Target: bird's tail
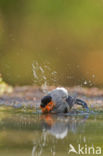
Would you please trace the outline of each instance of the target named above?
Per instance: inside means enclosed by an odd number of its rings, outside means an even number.
[[[75,102],[76,104],[80,105],[84,108],[89,111],[89,109],[87,103],[82,100],[77,98]]]

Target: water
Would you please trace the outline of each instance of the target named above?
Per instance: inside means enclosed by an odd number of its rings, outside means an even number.
[[[47,91],[48,89],[48,87],[47,86],[51,84],[54,85],[56,85],[57,81],[57,73],[58,75],[57,70],[56,72],[53,68],[53,64],[52,66],[51,64],[47,62],[43,63],[40,64],[38,61],[34,61],[32,65],[32,69],[34,78],[34,84],[40,85],[42,88],[44,92],[49,92]]]
[[[0,112],[0,156],[54,156],[60,156],[77,155],[72,153],[68,154],[69,150],[69,146],[70,144],[74,146],[77,151],[78,145],[79,144],[82,146],[93,146],[95,147],[100,146],[103,150],[103,134],[102,136],[103,130],[103,112],[99,113],[90,114],[84,113],[84,114],[64,116],[58,115],[59,116],[53,115],[47,115],[37,114],[29,112],[21,112],[18,110],[11,109],[7,110],[2,109]]]

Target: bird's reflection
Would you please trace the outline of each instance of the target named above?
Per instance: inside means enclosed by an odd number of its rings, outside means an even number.
[[[81,117],[67,116],[60,115],[56,116],[58,115],[46,114],[48,115],[41,115],[41,123],[40,123],[42,126],[42,134],[37,144],[37,142],[36,142],[33,148],[32,152],[32,156],[34,156],[37,151],[38,155],[42,155],[41,154],[43,150],[44,147],[45,149],[47,142],[47,138],[50,136],[55,136],[50,139],[54,139],[52,138],[57,139],[65,139],[69,133],[69,132],[73,133],[77,133],[80,126],[81,128],[82,126],[81,130],[82,130],[88,117],[88,115],[85,115]]]
[[[51,135],[55,137],[57,138],[55,139],[64,139],[67,135],[69,132],[76,133],[77,129],[78,131],[79,126],[83,126],[88,117],[87,115],[82,117],[82,118],[71,117],[69,116],[70,117],[61,116],[60,114],[60,116],[48,114],[46,115],[42,115],[41,117],[41,121],[43,128],[43,129],[45,132],[46,133]]]

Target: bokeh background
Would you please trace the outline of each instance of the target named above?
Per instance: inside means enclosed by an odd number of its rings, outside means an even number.
[[[57,85],[72,86],[77,85],[90,87],[94,86],[99,87],[103,87],[103,0],[39,0],[0,0],[0,72],[7,83],[14,85],[23,85],[38,84],[38,82],[34,80],[32,69],[32,64],[36,61],[42,67],[45,63],[51,70],[49,71],[56,71],[56,81],[54,82],[50,72],[45,71],[45,77],[47,73],[48,84],[53,85],[55,82]]]

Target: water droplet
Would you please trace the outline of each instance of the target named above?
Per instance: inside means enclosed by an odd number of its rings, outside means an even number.
[[[86,81],[84,81],[84,85],[87,85],[89,83]]]

